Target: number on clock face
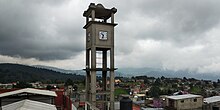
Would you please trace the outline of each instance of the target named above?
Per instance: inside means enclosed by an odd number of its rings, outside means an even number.
[[[107,40],[107,34],[109,34],[105,31],[100,31],[99,34],[99,39],[102,40]]]

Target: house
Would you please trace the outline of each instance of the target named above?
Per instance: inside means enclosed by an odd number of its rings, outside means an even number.
[[[202,110],[203,100],[203,96],[199,95],[187,94],[182,95],[170,96],[165,97],[165,102],[166,100],[165,106],[166,108],[174,110],[193,110],[191,109],[196,110]]]
[[[54,105],[54,98],[57,96],[55,92],[54,91],[42,90],[30,88],[26,88],[24,89],[16,90],[8,92],[2,93],[0,95],[0,108],[4,107],[8,107],[8,106],[5,105],[9,105],[9,106],[10,109],[10,105],[9,104],[13,105],[12,106],[23,103],[32,103],[32,102],[33,101],[35,101],[47,104]],[[31,101],[26,101],[28,100],[32,100]],[[33,103],[34,103],[36,102],[34,102]]]
[[[69,97],[71,96],[66,92],[68,91],[65,91],[70,89],[59,88],[61,89],[55,88],[57,89],[52,89],[52,91],[56,92],[57,96],[56,98],[55,96],[55,103],[57,110],[70,110],[72,107],[72,110],[76,110],[77,109],[76,106],[73,105],[75,100],[74,101],[73,97]]]
[[[33,100],[24,99],[26,100],[23,100],[9,104],[8,105],[2,106],[2,110],[57,110],[55,105],[44,103],[36,101],[31,101]]]
[[[220,96],[214,96],[212,97],[204,98],[204,101],[203,110],[220,110]]]

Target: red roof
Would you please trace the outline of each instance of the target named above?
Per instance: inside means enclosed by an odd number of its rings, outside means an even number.
[[[17,90],[20,90],[18,89],[0,89],[0,94],[3,93],[9,92]]]
[[[142,110],[139,108],[141,107],[135,104],[133,104],[132,109],[133,110]]]

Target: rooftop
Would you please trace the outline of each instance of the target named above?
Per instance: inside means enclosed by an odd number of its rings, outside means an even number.
[[[56,105],[53,105],[49,104],[36,101],[28,100],[23,100],[13,103],[3,106],[2,105],[2,110],[57,110],[55,106]]]
[[[26,89],[14,90],[16,91],[7,92],[0,94],[0,97],[4,97],[13,95],[23,93],[27,93],[36,94],[50,96],[56,97],[57,96],[55,92],[53,91],[46,90],[42,90],[31,88],[24,88]]]
[[[220,96],[214,96],[212,97],[204,98],[204,102],[209,103],[219,102],[220,100]]]
[[[169,96],[165,97],[169,99],[179,100],[184,99],[192,98],[203,97],[200,95],[189,94],[185,94],[183,95]]]
[[[147,95],[143,94],[136,94],[135,96],[141,97],[145,97]]]

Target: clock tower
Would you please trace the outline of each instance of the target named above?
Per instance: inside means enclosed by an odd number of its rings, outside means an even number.
[[[105,8],[102,4],[97,4],[91,3],[86,11],[84,11],[83,16],[86,17],[86,25],[82,28],[86,29],[86,68],[84,69],[86,72],[86,100],[88,104],[88,105],[96,107],[103,110],[107,110],[109,108],[110,110],[114,110],[114,79],[115,75],[114,70],[115,70],[114,63],[114,28],[117,24],[114,23],[114,15],[117,11],[117,9],[113,7],[114,8],[109,9]],[[100,80],[102,81],[97,82],[97,74],[101,74],[102,79]],[[109,84],[107,84],[108,80],[109,78]]]

